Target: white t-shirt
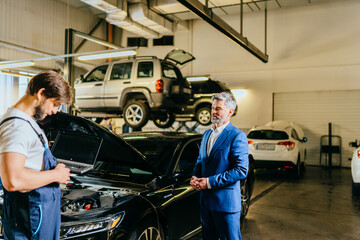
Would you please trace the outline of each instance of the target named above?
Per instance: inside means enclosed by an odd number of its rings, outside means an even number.
[[[44,169],[43,156],[45,149],[39,138],[29,123],[23,120],[19,119],[13,119],[7,121],[0,126],[0,153],[9,152],[14,152],[22,154],[26,157],[25,168],[27,168],[36,171],[40,171]],[[37,132],[42,134],[46,143],[47,143],[47,139],[42,129],[38,125],[34,119],[29,116],[25,113],[17,109],[13,108],[9,108],[7,112],[3,115],[1,121],[9,117],[14,117],[12,116],[20,117],[30,122]]]

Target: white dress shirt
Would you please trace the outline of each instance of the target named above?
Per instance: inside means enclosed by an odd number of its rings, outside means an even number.
[[[216,141],[219,137],[220,135],[230,122],[229,120],[229,122],[221,126],[214,129],[215,125],[211,128],[212,132],[209,137],[207,144],[207,156],[209,156],[212,148],[214,145]],[[208,189],[211,189],[210,182],[209,184],[209,180],[207,177],[207,185]]]

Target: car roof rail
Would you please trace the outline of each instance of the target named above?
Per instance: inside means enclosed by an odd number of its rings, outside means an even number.
[[[129,58],[140,59],[147,59],[145,58],[157,59],[157,57],[155,56],[140,56],[132,55],[134,56],[130,56]]]

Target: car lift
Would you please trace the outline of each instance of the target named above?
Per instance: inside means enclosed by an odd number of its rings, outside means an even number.
[[[195,133],[197,132],[196,129],[199,125],[199,123],[197,122],[191,127],[190,127],[185,124],[189,122],[185,120],[181,121],[177,121],[179,124],[177,128],[175,130],[176,132],[180,132],[178,131],[182,130],[180,129],[184,127],[187,132],[191,132]]]

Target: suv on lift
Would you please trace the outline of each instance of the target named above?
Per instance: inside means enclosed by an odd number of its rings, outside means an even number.
[[[206,76],[191,76],[185,77],[190,83],[192,90],[193,95],[190,99],[185,109],[182,113],[176,115],[177,118],[189,118],[197,122],[202,125],[206,126],[211,124],[211,110],[212,104],[211,97],[217,93],[226,91],[231,93],[230,89],[222,82],[213,80]],[[233,117],[236,113],[237,109],[236,108]]]
[[[188,82],[183,77],[177,66],[172,61],[178,64],[182,65],[195,59],[191,54],[179,49],[174,49],[163,60],[156,57],[137,57],[111,62],[96,67],[75,83],[75,104],[80,116],[103,116],[101,117],[114,116],[123,117],[127,125],[135,129],[139,129],[145,125],[149,119],[161,127],[167,127],[167,125],[175,121],[175,117],[174,113],[181,112],[186,105],[191,96],[191,90]],[[160,124],[166,121],[166,124]]]

